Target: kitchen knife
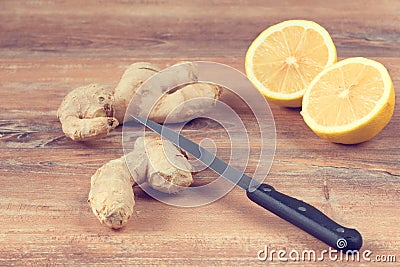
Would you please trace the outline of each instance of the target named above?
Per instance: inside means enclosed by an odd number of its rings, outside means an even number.
[[[332,247],[338,250],[346,251],[351,250],[359,250],[362,245],[362,238],[359,232],[355,229],[351,229],[340,225],[325,215],[313,206],[295,198],[288,196],[276,190],[271,186],[265,183],[261,184],[237,169],[223,161],[207,150],[194,142],[172,130],[167,127],[145,118],[134,115],[132,117],[145,126],[182,149],[186,151],[194,157],[204,163],[215,172],[236,185],[245,190],[249,199],[287,221],[291,223]]]

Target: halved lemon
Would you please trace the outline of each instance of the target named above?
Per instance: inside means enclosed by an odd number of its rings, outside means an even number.
[[[395,95],[392,81],[386,68],[379,62],[369,59],[358,57],[356,58],[349,58],[341,61],[324,70],[312,81],[303,98],[301,115],[302,115],[307,125],[319,136],[336,143],[351,144],[360,143],[369,140],[380,132],[389,122],[393,114],[395,102]]]
[[[325,29],[315,22],[302,20],[288,20],[272,26],[265,30],[253,41],[248,50],[246,55],[245,66],[246,73],[249,79],[252,83],[268,100],[282,106],[291,107],[300,107],[305,90],[316,75],[328,66],[336,62],[337,58],[336,49],[334,44],[329,34]]]

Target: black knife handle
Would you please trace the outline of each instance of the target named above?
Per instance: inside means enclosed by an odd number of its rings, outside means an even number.
[[[362,238],[360,234],[357,230],[344,227],[333,221],[316,208],[302,201],[279,192],[275,190],[272,186],[265,184],[261,184],[256,190],[252,191],[247,190],[247,195],[249,199],[287,221],[291,223],[332,247],[338,250],[346,251],[351,250],[359,250],[362,245]]]

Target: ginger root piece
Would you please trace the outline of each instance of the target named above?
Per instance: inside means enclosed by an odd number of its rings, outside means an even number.
[[[126,69],[119,82],[115,90],[114,96],[115,100],[115,117],[119,122],[123,122],[126,110],[132,98],[136,93],[138,88],[149,78],[156,73],[160,71],[158,67],[150,63],[146,62],[139,62],[132,64]]]
[[[145,177],[147,166],[147,159],[144,150],[134,150],[134,151],[118,159],[112,160],[101,167],[91,178],[91,188],[88,199],[93,212],[101,223],[111,228],[116,229],[123,227],[134,212],[133,208],[135,204],[132,187],[136,182],[144,179]],[[132,177],[126,165],[126,161],[130,162],[136,176],[137,177]]]
[[[111,228],[116,229],[123,227],[132,215],[134,211],[135,202],[132,186],[147,181],[151,187],[163,192],[175,193],[189,186],[193,180],[190,170],[191,166],[187,159],[173,144],[166,140],[161,141],[159,137],[151,136],[146,136],[145,138],[141,137],[136,140],[133,151],[118,159],[112,160],[98,169],[91,178],[91,189],[89,193],[88,201],[95,215],[101,223]],[[132,175],[127,167],[127,163],[129,165]]]
[[[202,82],[198,82],[198,68],[196,64],[191,62],[183,62],[175,65],[162,71],[151,79],[148,83],[137,92],[137,88],[133,90],[138,93],[134,95],[130,108],[129,113],[145,117],[160,123],[165,123],[168,116],[168,123],[175,123],[187,121],[206,114],[214,107],[222,92],[222,87],[210,83]],[[122,77],[127,79],[131,75],[135,74],[132,72]],[[125,92],[131,91],[125,88]]]
[[[168,193],[176,193],[191,185],[193,181],[191,173],[192,167],[184,154],[169,141],[164,139],[164,140],[159,137],[146,137],[145,139],[146,151],[148,160],[147,183],[153,188],[161,192]]]
[[[73,90],[64,98],[57,112],[57,116],[62,124],[62,129],[65,134],[73,140],[78,141],[88,140],[105,136],[113,129],[118,126],[119,122],[113,117],[114,107],[114,100],[113,91],[105,88],[97,84],[93,84],[81,87],[80,87]]]
[[[171,93],[167,93],[157,103],[153,108],[149,116],[150,119],[160,123],[168,121],[170,123],[187,121],[206,114],[214,107],[222,92],[222,87],[214,84],[202,82],[197,82],[178,87],[178,88]]]
[[[127,92],[134,90],[136,92],[132,98],[132,102],[129,107],[129,114],[136,114],[143,117],[148,117],[152,120],[156,118],[151,115],[150,111],[157,102],[162,103],[169,100],[165,98],[167,92],[176,88],[178,85],[197,82],[198,76],[198,69],[197,65],[191,62],[183,62],[175,65],[170,68],[165,69],[159,72],[159,74],[152,77],[152,79],[147,82],[146,85],[137,90],[138,88],[125,89],[124,91]],[[184,120],[179,120],[172,116],[169,121],[174,123],[186,121]],[[166,106],[176,106],[182,103],[180,102],[169,102]],[[178,100],[182,101],[183,99],[176,98],[170,100]],[[125,78],[129,76],[124,74]],[[131,75],[135,75],[135,73],[131,73]],[[165,121],[157,121],[162,123]]]

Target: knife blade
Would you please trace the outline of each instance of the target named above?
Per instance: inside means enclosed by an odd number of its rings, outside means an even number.
[[[206,165],[215,172],[246,191],[248,198],[257,204],[296,226],[320,240],[332,247],[338,250],[346,251],[351,250],[359,250],[362,245],[362,238],[360,233],[355,229],[347,228],[335,222],[313,206],[301,200],[291,197],[280,192],[270,185],[263,183],[261,184],[242,172],[222,160],[198,144],[167,127],[145,118],[135,115],[131,115],[134,119],[161,136],[187,152]]]

